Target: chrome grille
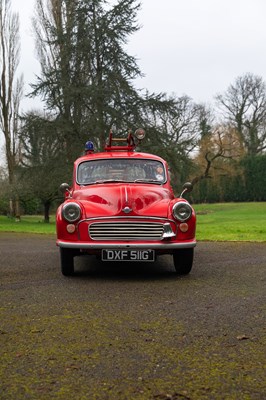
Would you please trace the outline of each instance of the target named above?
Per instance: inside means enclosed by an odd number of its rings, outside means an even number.
[[[117,222],[113,223],[92,223],[89,228],[89,234],[92,240],[158,240],[162,239],[164,232],[164,228],[163,224],[158,223],[142,222]]]

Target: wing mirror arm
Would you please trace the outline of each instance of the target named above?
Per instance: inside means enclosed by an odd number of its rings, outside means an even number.
[[[70,186],[70,185],[66,183],[62,183],[59,188],[60,192],[61,192],[67,197],[71,197]]]
[[[193,189],[193,184],[191,182],[187,182],[183,185],[183,189],[180,195],[180,198],[183,198],[183,195],[186,193],[188,193],[192,191]]]

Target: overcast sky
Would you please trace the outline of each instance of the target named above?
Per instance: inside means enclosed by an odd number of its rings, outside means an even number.
[[[128,53],[136,57],[140,68],[146,76],[136,82],[137,87],[147,89],[151,92],[160,92],[175,93],[179,96],[187,93],[194,101],[207,103],[212,101],[214,95],[225,90],[237,77],[249,72],[262,76],[266,81],[266,0],[141,0],[142,8],[139,14],[139,22],[141,29],[131,37],[128,46]],[[26,85],[34,80],[34,75],[39,69],[34,50],[34,42],[32,37],[30,17],[32,16],[35,0],[11,0],[13,10],[18,11],[20,15],[22,50],[20,70],[23,71]],[[24,102],[24,108],[30,106],[30,102]]]

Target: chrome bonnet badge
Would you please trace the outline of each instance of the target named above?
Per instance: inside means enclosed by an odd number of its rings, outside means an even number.
[[[127,214],[131,212],[133,210],[129,207],[127,206],[123,208],[122,211]]]

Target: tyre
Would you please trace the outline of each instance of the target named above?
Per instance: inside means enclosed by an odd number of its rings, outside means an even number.
[[[74,274],[74,261],[75,251],[72,249],[64,248],[60,248],[61,267],[61,271],[64,276],[70,276]]]
[[[185,275],[189,274],[192,268],[193,262],[194,250],[193,248],[189,248],[187,249],[180,249],[175,251],[173,255],[174,265],[177,274],[181,275]]]

